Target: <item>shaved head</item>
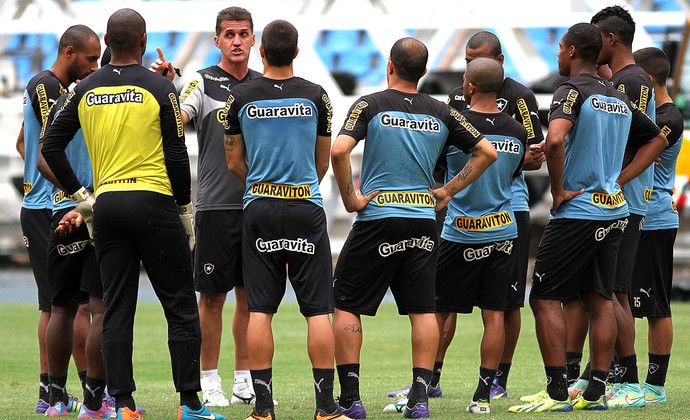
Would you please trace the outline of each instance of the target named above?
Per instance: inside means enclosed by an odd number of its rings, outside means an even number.
[[[423,75],[425,71],[428,58],[428,51],[426,46],[420,41],[411,37],[407,37],[399,40],[391,47],[390,58],[399,78],[406,81],[416,83]]]
[[[504,76],[503,68],[500,62],[494,59],[483,57],[475,59],[468,63],[465,75],[467,82],[474,84],[480,92],[497,92],[500,88],[503,82]]]
[[[72,46],[74,50],[80,52],[85,50],[89,41],[94,38],[98,40],[98,35],[88,27],[84,25],[73,25],[64,32],[59,41],[58,53],[62,53],[68,46]]]
[[[488,48],[488,52],[494,57],[496,58],[502,53],[501,44],[498,38],[495,34],[486,31],[478,32],[471,36],[467,43],[466,49],[476,50],[485,46]]]
[[[139,43],[142,36],[146,31],[146,24],[144,19],[139,13],[132,9],[125,8],[117,11],[111,15],[107,23],[107,29],[108,43],[112,51],[117,52],[129,51],[135,48]]]

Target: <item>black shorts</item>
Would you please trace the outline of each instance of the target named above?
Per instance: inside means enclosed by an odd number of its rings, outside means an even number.
[[[242,238],[242,210],[214,210],[212,211],[197,211],[195,218],[195,228],[196,240],[194,266],[194,287],[197,292],[208,293],[225,293],[237,286],[243,287],[242,274],[242,254],[241,250]]]
[[[504,311],[507,305],[509,282],[508,273],[512,264],[513,240],[479,244],[463,244],[444,240],[440,241],[438,263],[436,279],[436,312],[447,312],[471,313],[474,306],[484,309]]]
[[[617,258],[623,229],[627,226],[627,218],[617,220],[597,221],[574,219],[551,219],[545,229],[538,250],[532,280],[530,299],[541,299],[567,301],[577,299],[584,293],[596,293],[607,299],[612,298]]]
[[[644,220],[644,216],[631,213],[628,217],[628,224],[622,236],[616,272],[616,276],[613,291],[619,293],[629,294],[631,289],[631,278],[633,274],[634,264],[631,262],[635,261],[638,254],[638,247],[640,240],[640,234]]]
[[[678,229],[664,229],[660,230],[642,231],[637,256],[635,261],[631,284],[631,291],[629,295],[631,309],[633,316],[640,318],[645,317],[671,317],[670,301],[673,273],[673,249]]]
[[[435,281],[437,258],[438,233],[435,219],[384,218],[379,220],[355,222],[337,261],[333,283],[336,308],[358,315],[375,315],[379,306],[389,286],[394,296],[400,314],[415,313],[435,313]]]
[[[71,234],[63,238],[54,232],[63,216],[72,208],[59,211],[53,215],[49,240],[48,261],[48,267],[51,287],[52,303],[57,306],[62,306],[87,302],[89,295],[102,297],[103,291],[98,264],[96,263],[95,250],[85,222]]]
[[[22,207],[20,213],[20,221],[24,242],[27,249],[29,259],[32,269],[38,292],[38,298],[39,310],[44,311],[51,311],[51,293],[49,277],[47,267],[48,239],[51,225],[52,211],[48,209],[29,209]]]
[[[518,231],[518,237],[513,240],[513,254],[510,272],[510,283],[507,291],[508,295],[506,310],[517,309],[524,306],[529,258],[531,231],[531,224],[530,213],[526,211],[513,212]]]
[[[333,313],[332,268],[332,259],[324,209],[309,201],[262,198],[253,201],[245,208],[242,238],[243,272],[249,312],[275,313],[284,295],[288,275],[297,298],[301,313],[306,317]]]

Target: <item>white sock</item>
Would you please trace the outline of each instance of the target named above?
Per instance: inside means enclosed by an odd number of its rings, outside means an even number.
[[[221,379],[218,373],[218,369],[215,369],[211,370],[202,370],[202,378],[205,379],[212,378],[217,379],[219,383]]]

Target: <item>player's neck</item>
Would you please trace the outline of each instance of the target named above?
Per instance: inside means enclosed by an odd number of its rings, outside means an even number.
[[[631,51],[626,51],[619,54],[614,54],[610,61],[609,66],[611,70],[614,75],[619,71],[625,67],[631,64],[635,64],[634,56]]]
[[[264,62],[264,77],[275,80],[283,80],[288,79],[294,77],[294,73],[292,64],[285,66],[278,67],[269,65]]]
[[[570,73],[570,78],[573,78],[581,74],[588,74],[595,77],[598,77],[596,65],[595,63],[584,62],[580,61],[575,61],[572,65]]]
[[[49,70],[55,75],[64,87],[69,87],[73,81],[69,77],[68,67],[56,60],[53,64]]]
[[[249,70],[248,66],[248,62],[234,63],[230,62],[226,60],[222,60],[218,65],[222,70],[236,78],[237,80],[241,80],[245,78]]]
[[[470,100],[470,107],[472,111],[484,113],[497,113],[501,112],[498,108],[496,104],[496,97],[495,93],[485,94],[479,93],[475,93]]]
[[[388,80],[388,88],[399,91],[403,93],[413,94],[418,92],[417,83],[408,81],[392,76]]]
[[[656,106],[657,108],[662,105],[668,103],[673,102],[672,99],[669,94],[667,89],[664,87],[659,87],[655,86],[654,90],[655,94],[655,98]]]

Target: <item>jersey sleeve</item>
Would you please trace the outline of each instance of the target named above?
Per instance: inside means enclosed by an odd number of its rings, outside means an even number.
[[[461,112],[468,109],[468,105],[465,100],[463,93],[462,87],[458,87],[450,92],[447,99],[447,104],[453,108]]]
[[[185,205],[191,202],[191,179],[188,154],[185,143],[184,128],[182,123],[179,104],[176,92],[172,83],[168,81],[163,89],[163,96],[160,100],[160,120],[162,139],[164,158],[166,167],[175,199],[178,205]]]
[[[644,113],[647,113],[647,109],[652,92],[650,82],[644,79],[642,75],[636,74],[627,74],[622,77],[616,87],[617,90],[625,94],[638,109]]]
[[[523,146],[522,151],[522,157],[514,173],[513,174],[513,178],[517,178],[521,173],[523,169],[525,154],[526,154],[527,146],[529,144],[529,136],[528,132],[523,132],[525,133],[520,133],[516,138],[521,142]]]
[[[223,123],[226,135],[235,135],[241,133],[241,129],[239,119],[239,111],[237,107],[236,94],[235,89],[233,89],[228,97],[224,110],[226,115]]]
[[[332,130],[332,117],[333,111],[332,104],[327,94],[323,88],[321,88],[319,106],[319,119],[317,129],[317,134],[320,136],[326,136],[330,137]]]
[[[538,105],[535,94],[525,88],[520,94],[516,102],[516,107],[517,111],[515,117],[517,121],[521,123],[527,132],[527,144],[537,144],[544,140],[544,139],[538,114]]]
[[[362,97],[353,104],[348,113],[348,116],[344,124],[339,133],[339,135],[346,135],[352,137],[358,142],[365,138],[369,121],[368,109],[370,105],[368,99]]]
[[[470,154],[473,147],[484,137],[462,114],[452,107],[448,107],[450,116],[449,133],[447,144],[452,145],[456,147],[465,153]]]
[[[555,119],[561,118],[566,119],[574,123],[579,115],[583,100],[579,91],[574,86],[567,84],[563,84],[558,88],[554,94],[549,114],[549,122]]]
[[[80,127],[80,123],[78,113],[77,87],[73,91],[68,94],[63,104],[55,110],[53,119],[46,124],[46,131],[43,137],[42,155],[57,180],[63,187],[67,193],[72,194],[79,190],[82,186],[72,168],[68,160],[65,150],[68,145]]]
[[[661,132],[661,129],[643,112],[634,106],[631,107],[632,113],[632,120],[629,137],[629,144],[636,148],[638,148],[647,143]]]
[[[56,78],[44,77],[34,87],[33,92],[30,92],[31,104],[35,115],[38,121],[45,127],[45,122],[52,106],[56,103],[60,96],[66,92],[60,83]]]
[[[191,119],[196,118],[199,114],[203,98],[204,87],[203,78],[200,73],[196,72],[193,78],[186,83],[183,88],[180,95],[179,100],[181,110],[185,112],[189,117]]]

